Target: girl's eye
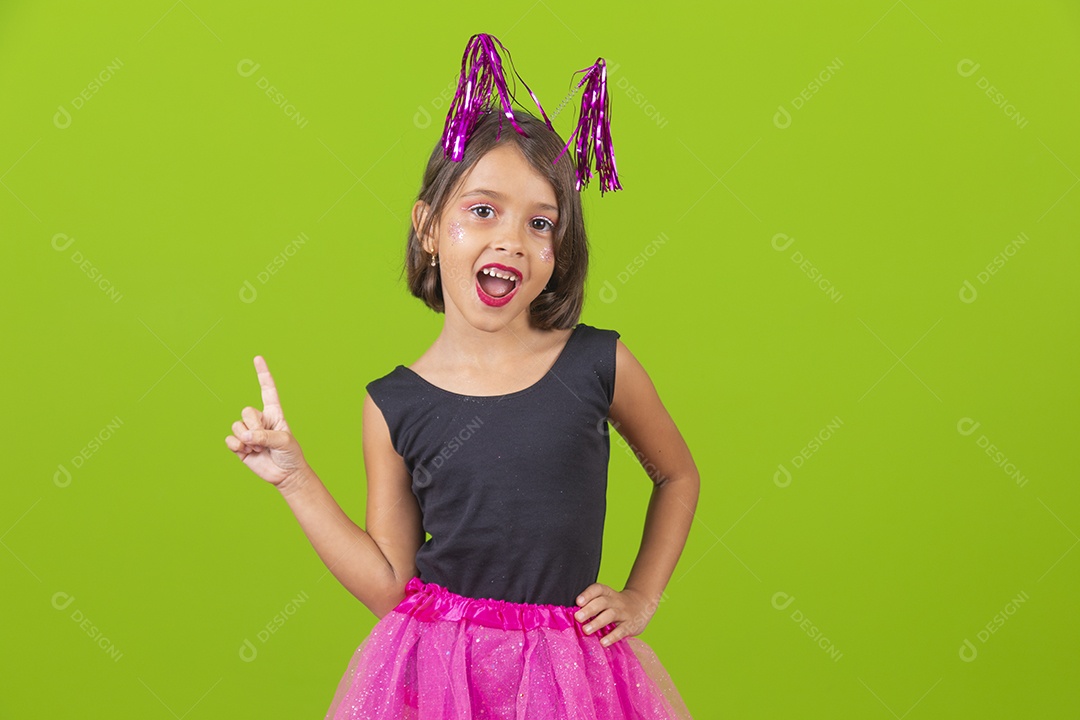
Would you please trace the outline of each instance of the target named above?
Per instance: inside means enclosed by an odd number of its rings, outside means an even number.
[[[551,232],[555,226],[553,222],[543,217],[537,217],[530,221],[534,230],[545,231]],[[479,204],[469,208],[469,212],[483,219],[487,219],[491,217],[494,210],[491,206]]]
[[[477,205],[470,208],[470,212],[477,213],[477,211],[484,211],[493,212],[493,208],[489,206],[485,205]],[[479,215],[479,217],[486,219],[491,215]]]

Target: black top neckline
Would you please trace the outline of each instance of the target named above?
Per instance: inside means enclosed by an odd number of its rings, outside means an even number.
[[[528,387],[512,392],[495,395],[469,395],[454,392],[435,385],[424,378],[410,368],[403,365],[398,365],[397,369],[403,370],[426,386],[448,396],[477,401],[498,400],[510,398],[528,393],[541,386],[548,378],[553,376],[555,371],[566,358],[568,351],[576,336],[580,334],[578,330],[584,326],[579,322],[574,328],[556,359],[541,378]]]

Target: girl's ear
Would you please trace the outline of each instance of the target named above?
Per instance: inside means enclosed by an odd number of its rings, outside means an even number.
[[[430,208],[428,204],[422,200],[417,200],[413,207],[411,215],[413,227],[422,248],[427,254],[437,254],[438,250],[438,245],[432,233],[422,234],[424,224],[428,219]]]

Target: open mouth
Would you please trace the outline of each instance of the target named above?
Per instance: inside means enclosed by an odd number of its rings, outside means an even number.
[[[476,276],[477,280],[476,286],[478,295],[481,301],[490,306],[502,306],[509,302],[516,292],[521,283],[521,274],[517,269],[493,263],[483,266]]]

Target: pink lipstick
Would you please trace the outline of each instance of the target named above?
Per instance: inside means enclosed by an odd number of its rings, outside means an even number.
[[[494,307],[500,307],[507,304],[514,296],[522,283],[522,276],[520,271],[515,268],[497,263],[488,263],[481,268],[477,274],[476,289],[479,299],[487,305]],[[485,291],[481,281],[482,276],[494,278],[493,282],[500,285],[510,281],[514,284],[504,295],[494,296]]]

